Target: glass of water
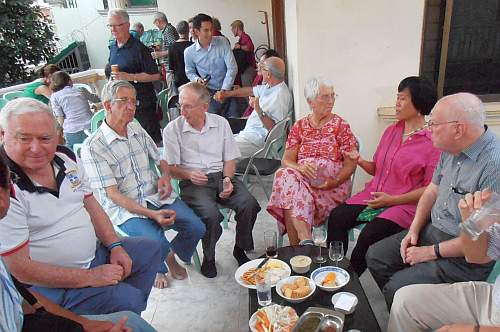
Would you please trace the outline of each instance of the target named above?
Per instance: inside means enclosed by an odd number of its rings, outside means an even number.
[[[318,255],[313,258],[314,263],[324,263],[326,262],[326,258],[321,255],[321,246],[326,242],[327,236],[327,232],[325,228],[326,227],[318,227],[314,228],[313,226],[312,234],[313,240],[315,245],[319,247]]]
[[[482,204],[481,208],[478,209],[472,214],[462,223],[459,225],[462,231],[470,235],[473,240],[477,240],[482,233],[492,225],[495,223],[500,223],[500,195],[494,192],[492,192],[488,200]]]
[[[331,260],[335,262],[335,266],[339,267],[338,266],[338,262],[339,262],[343,259],[344,255],[343,244],[341,241],[332,241],[331,243],[330,241],[329,252],[329,256]]]
[[[258,302],[260,306],[266,306],[270,305],[272,301],[271,292],[271,284],[270,277],[266,272],[263,277],[256,277],[256,287]]]

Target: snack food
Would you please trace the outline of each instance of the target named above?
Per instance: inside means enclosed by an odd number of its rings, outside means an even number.
[[[269,260],[263,267],[259,269],[255,268],[250,268],[242,274],[240,278],[245,284],[252,285],[256,285],[256,278],[264,278],[266,272],[270,271],[271,275],[270,277],[272,282],[278,281],[285,271],[283,264],[279,261]]]
[[[275,304],[259,309],[256,313],[255,325],[254,325],[252,330],[260,332],[291,332],[296,323],[298,319],[298,316],[294,309],[290,307]]]
[[[336,281],[337,277],[336,274],[333,272],[329,272],[323,280],[321,284],[324,286],[329,287],[334,287],[338,285],[337,280]]]
[[[301,298],[306,296],[310,294],[311,290],[309,283],[309,282],[306,278],[300,277],[295,279],[293,282],[284,284],[281,290],[285,297],[292,298]]]

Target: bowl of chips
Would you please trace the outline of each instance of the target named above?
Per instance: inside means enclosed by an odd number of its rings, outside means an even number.
[[[277,294],[291,303],[299,303],[304,301],[308,298],[315,292],[316,286],[314,282],[310,279],[306,277],[300,276],[290,276],[290,277],[280,280],[276,286],[276,290]]]

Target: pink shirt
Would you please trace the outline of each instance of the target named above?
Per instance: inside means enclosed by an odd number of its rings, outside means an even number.
[[[372,200],[371,192],[383,192],[393,195],[400,195],[428,185],[432,178],[433,173],[440,156],[440,151],[434,147],[431,138],[430,130],[422,130],[409,137],[402,144],[402,136],[404,129],[404,122],[400,121],[385,130],[373,158],[376,166],[374,178],[365,185],[365,189],[347,200],[346,204],[357,204],[366,205],[365,200]],[[390,220],[405,228],[409,228],[415,214],[416,204],[404,204],[391,207],[382,212],[378,217]]]
[[[240,46],[247,46],[250,48],[247,52],[247,60],[250,66],[254,67],[255,69],[256,65],[256,62],[254,54],[254,45],[252,41],[250,36],[244,32],[242,32],[238,42]]]

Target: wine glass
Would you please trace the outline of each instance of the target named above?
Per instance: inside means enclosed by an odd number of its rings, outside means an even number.
[[[331,243],[330,241],[329,252],[329,256],[331,260],[335,262],[335,266],[338,267],[338,262],[339,262],[343,259],[344,255],[343,244],[341,241],[332,241]]]
[[[327,232],[325,228],[323,227],[315,227],[317,228],[313,228],[312,233],[313,240],[315,245],[319,247],[318,255],[313,258],[314,263],[322,263],[326,262],[326,258],[324,258],[321,254],[321,246],[326,242],[327,236]]]

